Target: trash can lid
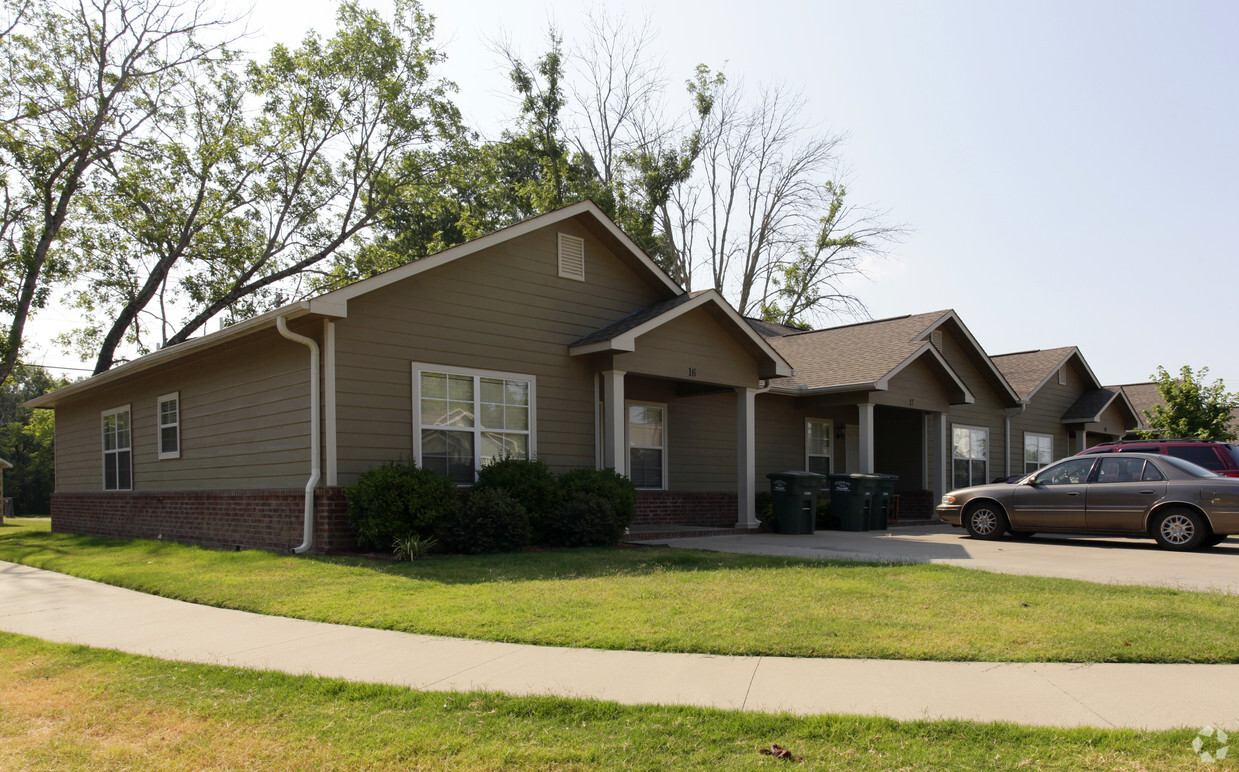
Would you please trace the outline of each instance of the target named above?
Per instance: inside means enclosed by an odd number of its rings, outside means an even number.
[[[817,473],[802,471],[785,471],[787,472],[767,473],[767,478],[772,480],[777,479],[793,478],[800,479],[824,479],[824,476]]]

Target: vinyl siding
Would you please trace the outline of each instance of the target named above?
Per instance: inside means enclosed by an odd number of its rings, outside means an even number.
[[[662,403],[667,406],[667,486],[669,490],[688,492],[735,492],[737,471],[736,425],[738,396],[734,390],[688,396],[677,396],[674,383],[670,381],[629,375],[626,379],[625,394],[627,399],[646,402]]]
[[[943,357],[976,398],[974,404],[952,405],[948,413],[947,441],[948,483],[950,487],[951,427],[957,425],[988,428],[989,441],[987,478],[992,479],[1005,475],[1007,439],[1005,432],[1005,418],[1003,412],[1009,398],[999,392],[991,374],[982,370],[982,366],[970,351],[971,347],[961,333],[949,326],[943,325]],[[1022,445],[1019,455],[1022,464]]]
[[[648,282],[612,254],[586,227],[566,220],[351,300],[348,317],[336,322],[337,435],[340,484],[349,484],[365,471],[385,462],[411,456],[413,424],[411,363],[527,374],[536,377],[536,455],[557,471],[595,465],[594,360],[568,356],[567,345],[589,333],[665,297],[668,290]],[[561,232],[585,238],[586,282],[558,277],[557,233]]]
[[[699,307],[639,337],[636,341],[637,351],[614,356],[615,369],[704,383],[757,388],[759,379],[757,366],[751,354],[727,332],[706,308]]]
[[[282,338],[275,330],[266,330],[186,361],[114,383],[57,407],[56,475],[58,492],[89,492],[102,490],[101,411],[129,403],[131,411],[134,490],[257,488],[299,487],[305,484],[309,465],[309,358],[305,347]],[[181,458],[159,460],[157,449],[157,398],[174,390],[180,393]],[[313,336],[318,325],[292,323],[294,331]]]
[[[1024,412],[1011,419],[1011,472],[1015,475],[1024,471],[1024,435],[1029,432],[1053,436],[1053,455],[1056,460],[1070,455],[1074,452],[1069,435],[1069,430],[1062,422],[1062,417],[1076,401],[1086,388],[1086,380],[1074,358],[1067,365],[1067,384],[1059,385],[1057,371],[1050,374],[1048,381],[1032,396]]]

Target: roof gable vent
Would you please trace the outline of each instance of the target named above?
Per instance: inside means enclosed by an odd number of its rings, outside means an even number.
[[[558,237],[558,277],[585,282],[584,248],[584,239],[559,232]]]
[[[931,341],[933,346],[940,352],[943,350],[943,334],[941,330],[933,330],[931,333]]]
[[[1068,382],[1067,373],[1067,369],[1065,365],[1060,367],[1058,371],[1058,384],[1066,386]]]

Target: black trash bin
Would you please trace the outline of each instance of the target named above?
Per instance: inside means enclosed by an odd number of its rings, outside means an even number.
[[[812,534],[814,530],[817,497],[823,481],[822,475],[808,472],[790,471],[779,473],[771,473],[767,475],[771,485],[773,518],[776,532],[786,534]]]
[[[862,531],[871,529],[871,519],[878,479],[875,475],[853,473],[851,474],[833,474],[829,476],[829,485],[831,500],[831,515],[838,518],[840,531]]]
[[[870,530],[887,530],[889,523],[892,499],[895,488],[895,484],[899,479],[897,475],[878,473],[872,476],[876,478],[876,488],[869,518]]]

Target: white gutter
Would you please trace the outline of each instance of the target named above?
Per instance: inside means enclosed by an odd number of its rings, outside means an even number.
[[[1020,401],[1018,407],[1004,409],[1004,433],[1006,446],[1005,461],[1005,470],[1004,475],[1008,477],[1011,476],[1011,434],[1010,430],[1012,417],[1022,414],[1028,406],[1028,402],[1024,401]]]
[[[320,479],[321,456],[320,441],[320,353],[318,343],[311,338],[290,331],[287,326],[286,317],[281,315],[276,320],[276,327],[280,334],[287,339],[307,346],[310,350],[310,359],[311,473],[305,488],[305,504],[303,524],[303,543],[291,550],[295,554],[301,554],[309,550],[313,544],[314,516],[314,491]]]

